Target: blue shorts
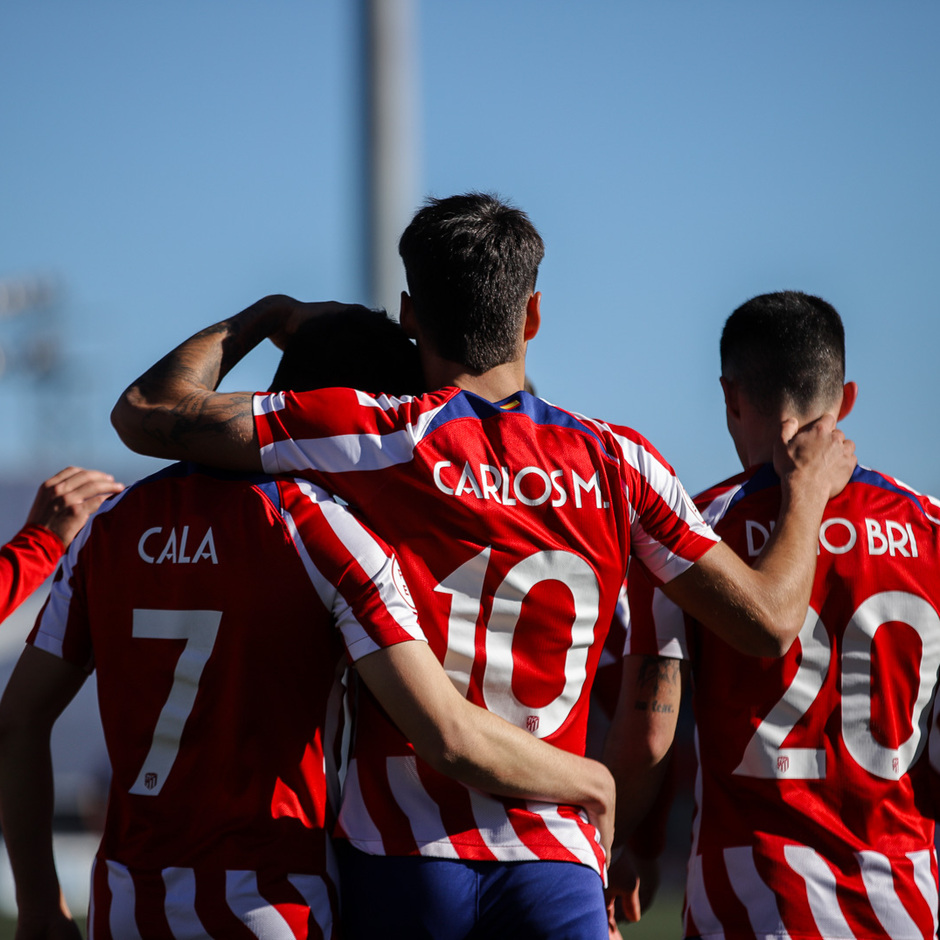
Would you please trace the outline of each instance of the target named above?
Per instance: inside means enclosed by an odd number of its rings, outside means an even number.
[[[602,881],[594,870],[576,863],[547,861],[512,862],[470,861],[422,857],[392,857],[368,855],[339,842],[342,930],[347,940],[386,938],[449,940],[609,940]]]

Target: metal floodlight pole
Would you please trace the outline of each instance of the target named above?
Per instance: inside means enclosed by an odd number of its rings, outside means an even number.
[[[397,316],[400,292],[405,288],[404,273],[397,252],[398,238],[417,206],[418,194],[416,161],[417,143],[416,64],[414,33],[414,0],[361,0],[365,82],[366,198],[367,288],[371,303]]]

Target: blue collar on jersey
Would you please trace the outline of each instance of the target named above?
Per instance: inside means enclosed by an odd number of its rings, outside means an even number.
[[[466,390],[461,391],[444,404],[427,428],[428,434],[451,421],[463,418],[474,418],[482,420],[504,413],[524,414],[536,425],[562,427],[590,435],[611,459],[617,459],[609,451],[605,443],[592,428],[573,415],[560,409],[525,391],[520,391],[497,402],[492,402]]]
[[[849,482],[854,483],[862,483],[890,491],[911,501],[922,514],[924,509],[914,494],[897,486],[878,472],[858,464],[855,468]],[[728,504],[729,509],[742,499],[748,496],[770,487],[779,485],[779,479],[771,463],[766,463],[758,467],[750,478],[746,480]]]

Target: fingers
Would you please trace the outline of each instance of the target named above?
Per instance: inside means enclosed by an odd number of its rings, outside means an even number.
[[[622,936],[617,925],[616,912],[616,900],[612,898],[608,901],[607,906],[608,927],[609,933],[609,940],[622,940]]]
[[[348,304],[334,301],[318,302],[306,302],[294,301],[290,314],[279,329],[270,335],[270,339],[279,349],[283,350],[297,332],[308,320],[327,315],[369,310],[360,304]]]
[[[795,436],[799,429],[799,422],[794,418],[785,418],[781,425],[780,438],[787,445]]]
[[[123,484],[114,480],[113,475],[100,471],[68,466],[41,484],[26,523],[40,525],[55,533],[66,547],[90,515],[97,510],[106,498],[124,489]]]

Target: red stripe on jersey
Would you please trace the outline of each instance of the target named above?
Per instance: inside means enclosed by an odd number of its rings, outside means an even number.
[[[523,392],[511,399],[519,405],[509,410],[453,387],[405,401],[334,389],[254,398],[254,411],[264,467],[314,478],[353,506],[379,535],[393,542],[412,590],[429,644],[461,691],[471,700],[560,747],[583,754],[590,687],[635,540],[644,562],[663,581],[683,571],[714,544],[715,537],[699,518],[671,468],[640,434],[568,413]],[[527,810],[474,794],[468,799],[477,809],[476,823],[465,820],[468,792],[457,783],[441,780],[436,801],[427,796],[420,773],[409,776],[399,763],[403,743],[397,733],[369,733],[370,716],[362,712],[355,752],[363,798],[343,816],[343,831],[364,850],[406,855],[417,851],[412,833],[403,834],[402,815],[433,828],[441,814],[438,804],[457,814],[422,852],[452,855],[456,836],[505,860],[529,857],[513,827],[537,840],[536,853],[596,866],[597,850],[592,828],[556,810],[550,825]],[[388,779],[391,760],[400,792],[368,790],[374,780]]]
[[[859,466],[847,487],[827,505],[820,530],[817,569],[806,623],[792,649],[779,661],[741,656],[633,576],[629,584],[631,652],[691,660],[698,757],[693,854],[689,865],[687,935],[781,935],[808,937],[933,937],[937,928],[937,872],[930,790],[932,781],[924,741],[940,673],[940,527],[931,515],[935,503],[889,477]],[[705,491],[697,500],[706,518],[743,558],[753,561],[769,538],[779,509],[779,485],[770,465],[749,470]]]

